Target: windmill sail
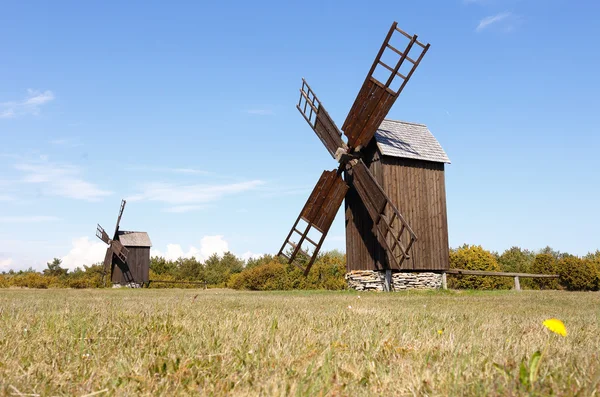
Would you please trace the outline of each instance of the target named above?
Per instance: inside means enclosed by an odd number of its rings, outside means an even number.
[[[305,119],[317,135],[334,159],[338,148],[346,148],[346,144],[342,140],[340,131],[305,80],[304,79],[300,91],[300,98],[299,102],[296,106]]]
[[[394,22],[389,31],[384,41],[345,121],[342,128],[348,139],[348,145],[352,148],[358,148],[366,146],[373,137],[377,129],[388,113],[395,101],[418,66],[423,57],[429,48],[429,44],[423,44],[417,40],[417,35],[412,36],[396,27],[398,23]],[[403,53],[390,44],[390,40],[397,31],[409,40]],[[387,49],[399,57],[394,67],[388,65],[381,60],[382,56]],[[385,82],[380,81],[373,75],[379,66],[385,71],[384,75],[390,74]],[[414,44],[421,48],[418,58],[414,60],[408,56]],[[400,69],[405,61],[413,64],[406,76],[400,73]],[[396,79],[401,79],[400,88],[395,91],[391,88],[396,85],[392,85]]]
[[[296,265],[302,269],[305,275],[308,273],[317,256],[317,255],[348,189],[348,187],[336,170],[331,171],[324,171],[308,199],[304,207],[283,244],[278,254],[287,258],[288,262]],[[320,234],[318,242],[307,236],[312,229],[316,229]],[[305,242],[314,248],[312,252],[307,252],[302,247]],[[308,260],[308,263],[303,267],[299,260],[299,254]],[[300,220],[304,220],[306,227],[298,229]],[[292,250],[289,256],[284,252],[289,244]],[[294,235],[300,240],[297,243],[291,240]]]
[[[378,240],[387,252],[390,266],[400,270],[404,261],[410,258],[410,249],[417,238],[415,234],[393,203],[389,199],[362,160],[358,160],[350,171],[352,178],[353,185],[365,206],[374,224],[374,231]]]

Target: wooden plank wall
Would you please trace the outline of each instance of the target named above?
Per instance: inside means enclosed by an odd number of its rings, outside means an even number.
[[[127,259],[127,263],[130,271],[136,283],[137,282],[149,282],[150,247],[127,247],[129,251]],[[112,278],[113,283],[125,284],[126,281],[123,275],[124,265],[119,263],[120,264],[115,265]]]
[[[445,270],[449,268],[449,250],[445,185],[444,164],[410,159],[383,156],[383,169],[384,189],[413,230],[418,238],[411,250],[411,258],[408,262],[406,268],[416,270]]]
[[[445,270],[449,268],[449,253],[445,185],[444,164],[385,156],[381,156],[373,140],[371,145],[364,149],[365,163],[417,235],[418,239],[411,249],[411,259],[403,264],[403,269],[412,270]],[[346,220],[346,240],[347,270],[380,270],[387,268],[387,256],[372,232],[372,221],[354,189],[350,188],[345,200]]]

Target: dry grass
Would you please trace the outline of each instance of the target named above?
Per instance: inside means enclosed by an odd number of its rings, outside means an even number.
[[[546,344],[548,333],[541,323],[545,318],[556,317],[564,321],[570,333],[566,338],[551,334],[547,357],[543,361],[534,394],[583,395],[600,394],[599,385],[593,385],[600,375],[600,293],[537,292],[533,291],[473,293],[447,292],[376,294],[345,292],[309,292],[257,293],[220,290],[0,290],[0,394],[81,395],[97,392],[101,395],[182,395],[190,394],[283,395],[515,395],[528,394],[518,381],[518,363]],[[495,368],[494,363],[507,367],[510,376]]]

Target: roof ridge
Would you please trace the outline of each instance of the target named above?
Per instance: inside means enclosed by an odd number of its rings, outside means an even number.
[[[413,125],[427,127],[425,124],[413,122],[409,122],[400,120],[386,119],[384,119],[384,121],[393,122],[397,123]]]

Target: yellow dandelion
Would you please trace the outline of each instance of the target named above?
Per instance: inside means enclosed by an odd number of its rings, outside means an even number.
[[[437,331],[439,335],[442,335],[443,334],[443,330],[441,329]]]
[[[561,320],[553,318],[544,320],[543,325],[551,331],[564,337],[568,336],[567,335],[567,331],[565,326]]]

